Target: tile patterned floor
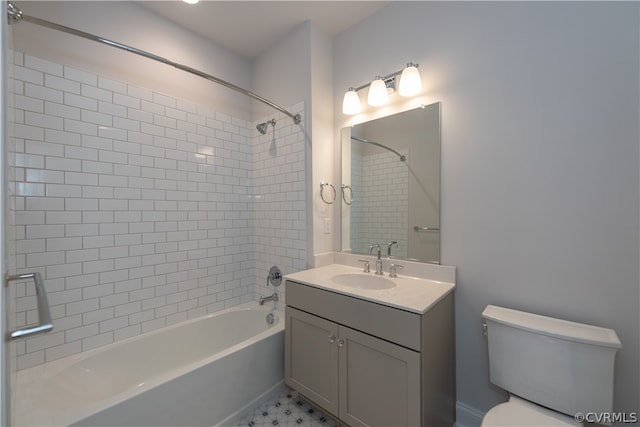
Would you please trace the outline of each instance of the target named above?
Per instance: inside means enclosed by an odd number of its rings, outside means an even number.
[[[329,416],[299,397],[297,393],[288,388],[283,386],[281,391],[274,397],[270,399],[251,413],[241,416],[234,427],[270,427],[274,426],[285,427],[343,427],[336,420]]]

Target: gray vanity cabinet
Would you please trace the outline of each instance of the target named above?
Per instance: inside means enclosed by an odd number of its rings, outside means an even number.
[[[453,316],[452,295],[446,297],[424,315],[410,312],[287,280],[286,284],[285,333],[285,383],[316,404],[350,426],[440,426],[454,423],[453,330]],[[426,331],[424,323],[428,314],[437,314],[436,323]]]
[[[285,375],[287,384],[307,397],[326,410],[338,416],[339,401],[338,368],[338,348],[337,344],[338,324],[293,308],[285,306],[285,321],[287,362]]]
[[[345,342],[339,353],[339,370],[341,377],[339,394],[340,410],[339,418],[352,426],[416,426],[420,424],[420,362],[419,353],[351,329],[340,326],[340,338]]]

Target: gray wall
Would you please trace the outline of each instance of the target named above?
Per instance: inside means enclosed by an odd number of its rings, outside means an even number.
[[[442,101],[442,263],[457,266],[456,314],[457,394],[460,405],[483,412],[504,398],[502,393],[489,384],[486,345],[480,328],[480,312],[490,303],[615,329],[624,345],[616,360],[615,410],[636,412],[639,408],[639,248],[639,86],[639,3],[541,3],[497,3],[400,2],[392,4],[334,39],[334,100],[336,132],[351,122],[406,109],[407,101],[396,98],[381,113],[371,108],[355,119],[341,115],[340,103],[345,89],[370,81],[372,76],[397,71],[408,61],[418,62],[424,81],[424,102]]]

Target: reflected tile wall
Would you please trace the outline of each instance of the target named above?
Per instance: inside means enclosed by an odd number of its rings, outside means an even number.
[[[371,244],[381,244],[383,255],[387,256],[387,243],[394,240],[399,244],[391,249],[394,257],[406,258],[408,246],[408,218],[409,202],[408,195],[409,175],[407,166],[393,153],[383,152],[352,159],[352,187],[358,194],[351,206],[351,246],[353,251],[357,253],[367,253]],[[401,150],[401,154],[408,155],[408,150]]]

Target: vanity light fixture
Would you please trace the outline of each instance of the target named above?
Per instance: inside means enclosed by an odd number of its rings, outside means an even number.
[[[381,106],[387,103],[388,99],[387,85],[381,76],[377,76],[371,83],[369,88],[368,97],[368,104],[371,106]]]
[[[417,68],[417,64],[409,62],[402,72],[400,79],[399,90],[399,94],[402,96],[412,96],[418,94],[422,90],[422,86],[421,77]]]
[[[396,84],[396,79],[399,75],[399,94],[402,96],[412,96],[417,94],[422,90],[421,77],[418,69],[418,65],[410,61],[404,69],[383,77],[378,76],[371,82],[358,87],[350,87],[343,97],[343,114],[348,115],[353,115],[361,112],[361,104],[357,92],[362,89],[369,87],[368,102],[369,106],[380,106],[387,103],[389,94],[394,92]]]
[[[188,4],[195,4],[199,3],[199,0],[184,0],[182,1]]]
[[[342,109],[344,114],[351,115],[358,114],[361,110],[361,105],[359,97],[355,88],[354,87],[350,87],[344,96]]]

